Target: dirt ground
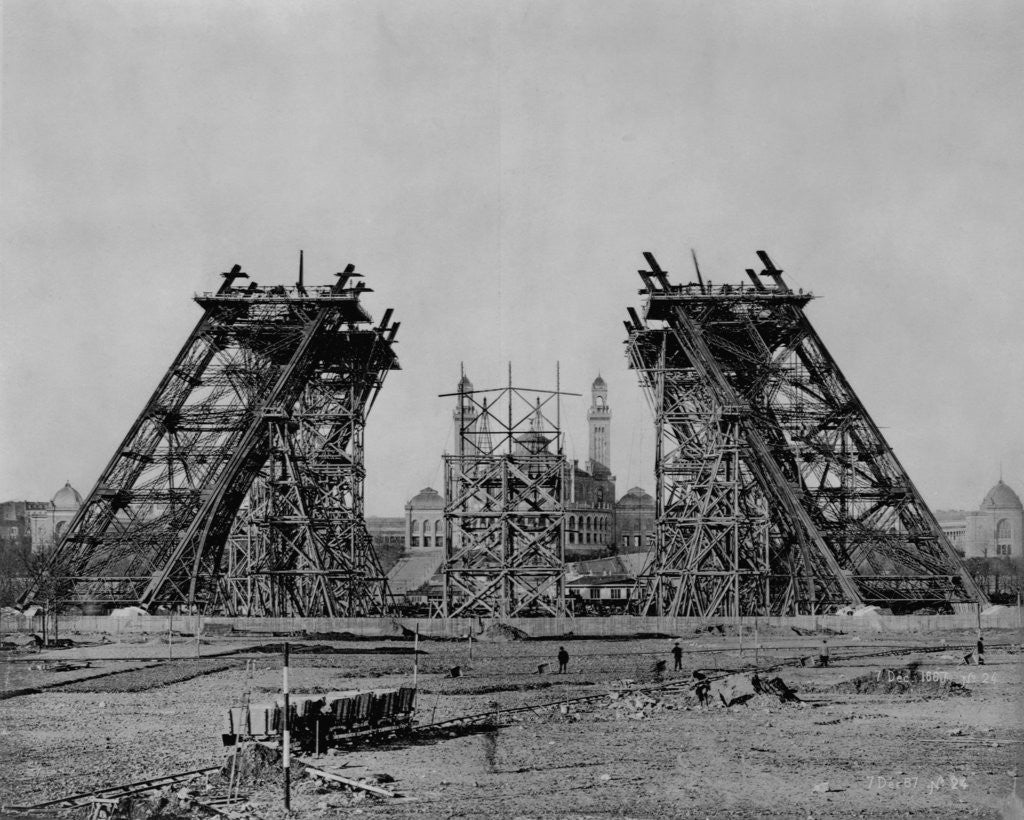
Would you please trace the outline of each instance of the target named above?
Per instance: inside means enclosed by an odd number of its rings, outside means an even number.
[[[989,631],[985,666],[961,665],[973,634],[799,635],[780,629],[752,639],[714,633],[680,635],[683,671],[672,672],[671,639],[462,642],[422,641],[418,667],[418,723],[533,704],[537,708],[502,718],[500,726],[478,733],[455,730],[351,747],[309,762],[352,778],[389,774],[395,799],[337,792],[297,776],[291,808],[302,817],[702,818],[707,817],[1012,817],[1024,789],[1024,672],[1018,631]],[[253,702],[273,699],[281,684],[280,654],[258,649],[276,639],[221,639],[198,646],[186,640],[171,649],[158,637],[134,643],[99,643],[99,636],[74,636],[97,645],[47,651],[3,652],[4,699],[0,701],[0,803],[23,806],[70,794],[222,763],[223,712],[250,692]],[[413,661],[411,641],[339,642],[292,642],[291,688],[298,692],[410,685]],[[747,683],[756,661],[763,679],[779,675],[801,700],[784,704],[764,694],[727,708],[717,696],[727,673],[747,670],[727,682]],[[268,785],[249,794],[253,810],[267,820],[284,816],[278,786]],[[701,707],[687,683],[694,668],[714,680],[711,706]],[[833,662],[825,669],[799,663],[821,652],[824,639]],[[571,655],[568,675],[555,674],[559,645]],[[562,708],[543,705],[590,694],[598,698]],[[908,688],[899,681],[908,664],[916,665],[915,683]],[[661,682],[652,668],[658,660],[669,662]],[[448,676],[457,664],[464,675]]]

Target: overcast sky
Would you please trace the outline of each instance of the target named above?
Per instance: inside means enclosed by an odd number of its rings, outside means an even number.
[[[305,249],[307,282],[326,282],[349,261],[367,276],[374,318],[394,306],[402,370],[389,375],[367,430],[367,512],[399,515],[407,498],[426,485],[442,488],[441,450],[451,446],[451,399],[461,360],[477,388],[501,385],[509,360],[517,382],[552,387],[558,359],[565,389],[586,393],[598,371],[609,382],[613,464],[620,494],[635,484],[653,490],[653,424],[623,353],[625,307],[637,305],[642,250],[652,250],[677,281],[689,279],[692,246],[708,279],[739,282],[764,247],[796,286],[815,292],[808,315],[930,505],[975,507],[1000,474],[1024,494],[1024,5],[1019,2],[438,2],[3,1],[0,283],[0,499],[47,499],[67,480],[87,493],[202,312],[191,298],[237,261],[261,284],[295,281],[299,248]],[[586,398],[564,404],[570,456],[586,459]]]

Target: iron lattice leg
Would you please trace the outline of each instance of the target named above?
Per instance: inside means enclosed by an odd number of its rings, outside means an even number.
[[[67,603],[105,607],[128,604],[224,614],[315,616],[381,614],[389,604],[387,588],[364,524],[362,439],[366,416],[388,371],[399,367],[392,346],[399,324],[389,324],[391,310],[376,328],[359,302],[364,285],[348,286],[355,269],[350,267],[332,287],[233,288],[237,267],[220,291],[195,297],[205,313],[103,473],[49,561],[48,577],[60,579],[60,597]]]
[[[645,318],[630,312],[628,354],[654,409],[657,434],[657,518],[655,551],[633,594],[636,610],[648,614],[708,616],[829,612],[844,604],[873,604],[900,609],[985,600],[918,492],[803,313],[812,295],[792,292],[765,253],[759,252],[766,269],[759,274],[749,270],[750,285],[672,285],[651,254],[646,254],[652,270],[640,272],[648,295]]]

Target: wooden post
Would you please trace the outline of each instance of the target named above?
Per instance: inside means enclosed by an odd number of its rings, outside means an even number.
[[[414,638],[414,650],[413,673],[413,689],[417,689],[418,671],[418,651],[419,627],[417,623]]]
[[[754,629],[755,633],[755,670],[759,669],[759,651],[760,647],[759,642],[759,637],[758,622],[755,615]]]
[[[284,701],[283,724],[283,759],[284,781],[284,807],[286,812],[290,811],[290,742],[289,719],[290,706],[288,677],[289,655],[289,644],[285,641],[284,646],[283,681],[283,697]]]
[[[172,624],[173,616],[172,611],[169,610],[168,619],[168,661],[172,660]]]

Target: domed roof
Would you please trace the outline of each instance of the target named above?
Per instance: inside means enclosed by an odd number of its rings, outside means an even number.
[[[1000,479],[998,483],[987,493],[981,505],[981,509],[1024,509],[1024,505],[1019,497],[1014,490],[1007,485]]]
[[[54,507],[63,509],[80,507],[82,503],[82,496],[67,482],[53,497],[52,500]]]
[[[600,374],[599,374],[592,384],[592,389],[606,389],[606,383],[603,379]]]
[[[430,487],[426,487],[414,496],[406,505],[406,509],[413,510],[411,509],[421,510],[444,509],[444,500],[437,491]]]
[[[627,491],[618,501],[616,506],[633,506],[637,507],[646,506],[654,507],[654,497],[639,487],[637,486]]]

